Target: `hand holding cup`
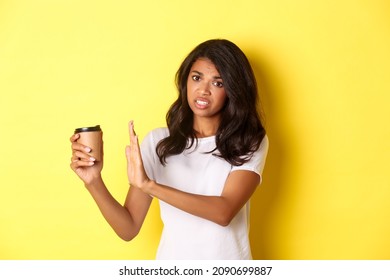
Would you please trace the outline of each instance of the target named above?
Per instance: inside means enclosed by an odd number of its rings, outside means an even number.
[[[70,139],[72,146],[72,157],[70,166],[75,173],[87,184],[93,180],[101,176],[101,172],[103,165],[103,148],[102,131],[99,125],[93,127],[89,127],[77,128],[74,135]]]

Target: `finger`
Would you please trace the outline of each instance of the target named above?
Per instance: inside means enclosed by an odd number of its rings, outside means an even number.
[[[88,154],[83,153],[83,152],[78,151],[74,151],[73,154],[72,159],[74,160],[91,161],[95,161],[97,160],[93,157],[92,157]]]
[[[73,142],[77,141],[80,137],[80,135],[79,134],[75,134],[70,137],[70,141]]]
[[[76,160],[72,160],[71,164],[70,165],[71,169],[75,171],[76,170],[79,168],[85,167],[89,167],[94,165],[96,163],[93,161],[86,161]]]
[[[80,138],[80,134],[75,134],[70,137],[70,141],[72,142],[71,148],[72,146],[72,150],[77,150],[82,151],[88,153],[89,153],[93,150],[91,148],[81,144],[76,141]]]
[[[126,156],[128,163],[133,163],[131,162],[137,161],[140,149],[139,148],[138,142],[132,142],[131,145],[127,145],[125,151]]]
[[[125,150],[126,158],[129,165],[131,161],[131,148],[130,146],[126,146]]]
[[[81,151],[85,153],[89,153],[93,150],[91,148],[77,142],[72,142],[72,145],[71,146],[73,151]]]
[[[129,131],[130,142],[132,142],[133,141],[135,136],[136,136],[136,133],[134,129],[134,122],[135,121],[131,120],[128,125]]]

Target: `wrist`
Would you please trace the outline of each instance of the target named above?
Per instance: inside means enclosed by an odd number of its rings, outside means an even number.
[[[153,197],[154,197],[153,192],[155,188],[156,184],[154,180],[148,180],[144,185],[142,189],[145,193]]]
[[[98,175],[100,176],[95,177],[90,179],[89,181],[85,182],[85,187],[88,189],[98,188],[100,186],[104,185],[103,180],[100,174]]]

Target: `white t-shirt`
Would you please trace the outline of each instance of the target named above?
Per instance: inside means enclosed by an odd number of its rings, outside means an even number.
[[[226,180],[230,172],[237,170],[247,170],[255,172],[261,176],[264,166],[268,149],[268,138],[264,137],[259,150],[255,153],[250,161],[241,166],[233,166],[223,159],[208,153],[216,147],[215,136],[198,139],[198,145],[194,144],[191,149],[187,149],[181,154],[167,157],[167,163],[164,167],[160,162],[156,152],[156,146],[160,140],[168,136],[169,132],[167,128],[159,128],[150,132],[145,138],[141,145],[141,150],[143,161],[147,175],[158,183],[178,189],[182,191],[197,194],[213,196],[220,196]],[[156,259],[199,259],[252,259],[248,235],[249,223],[249,202],[241,209],[228,226],[224,227],[210,221],[185,212],[160,200],[160,207],[161,217],[164,225]]]

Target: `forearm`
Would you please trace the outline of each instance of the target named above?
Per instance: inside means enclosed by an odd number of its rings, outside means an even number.
[[[233,207],[228,199],[222,196],[210,196],[200,195],[184,192],[164,185],[158,184],[154,181],[150,181],[146,190],[147,193],[169,204],[186,212],[211,221],[223,226],[227,226],[234,217],[236,213],[235,207]]]
[[[99,179],[94,182],[86,186],[86,187],[92,196],[98,207],[103,216],[119,237],[127,241],[133,239],[137,234],[140,229],[136,226],[128,209],[123,206],[113,197],[104,184],[103,180]]]

